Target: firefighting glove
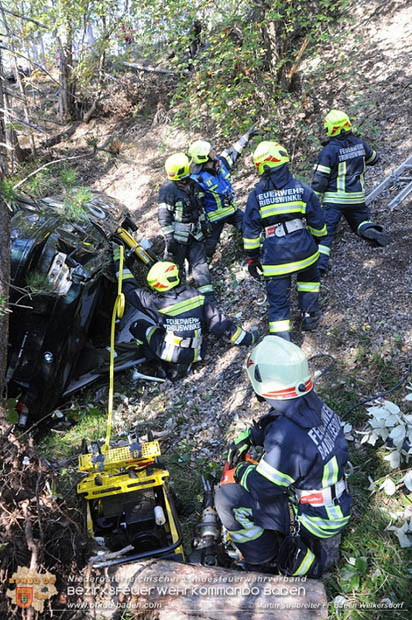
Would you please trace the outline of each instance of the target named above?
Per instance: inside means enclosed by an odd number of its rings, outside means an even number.
[[[178,243],[177,242],[172,235],[166,236],[166,240],[165,255],[173,257],[177,251],[178,247]]]
[[[269,411],[269,413],[260,418],[258,421],[254,420],[252,425],[250,429],[252,444],[255,446],[263,446],[264,444],[265,430],[267,426],[273,422],[276,418],[280,415]]]
[[[252,444],[251,435],[250,429],[247,430],[240,434],[230,445],[227,457],[227,461],[229,464],[229,469],[231,469],[238,465],[242,461],[243,461],[249,449]]]
[[[246,461],[243,462],[239,463],[234,471],[234,482],[235,482],[241,485],[243,476],[247,473],[247,477],[251,471],[255,469],[256,469],[256,465]]]
[[[201,223],[201,229],[204,236],[205,237],[207,237],[211,235],[212,230],[212,226],[209,220],[203,220]]]
[[[259,337],[259,329],[257,326],[253,326],[250,330],[249,332],[252,338],[251,344],[253,345],[256,344],[257,341]]]
[[[259,129],[255,126],[257,125],[253,125],[246,135],[247,135],[248,139],[249,140],[254,137],[260,135],[261,135],[265,132],[261,129]]]
[[[261,278],[263,271],[259,258],[255,257],[257,258],[249,258],[247,261],[247,265],[249,273],[253,278],[259,281],[261,280]]]

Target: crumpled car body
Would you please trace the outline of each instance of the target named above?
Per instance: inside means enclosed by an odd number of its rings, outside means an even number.
[[[73,380],[88,368],[84,367],[84,353],[88,347],[106,347],[109,343],[110,323],[113,304],[117,290],[117,282],[112,268],[110,238],[128,219],[127,209],[116,200],[99,193],[93,193],[92,199],[84,207],[80,218],[68,218],[63,200],[46,198],[35,202],[23,200],[12,217],[10,246],[11,256],[10,317],[8,367],[6,377],[9,397],[18,397],[19,426],[24,427],[39,421],[55,408]]]

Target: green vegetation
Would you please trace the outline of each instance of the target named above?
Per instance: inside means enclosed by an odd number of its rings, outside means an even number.
[[[32,293],[48,293],[53,291],[53,286],[46,275],[35,271],[34,271],[27,274],[26,280],[26,284]]]

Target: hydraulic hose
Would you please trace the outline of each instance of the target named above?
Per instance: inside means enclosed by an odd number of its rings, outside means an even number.
[[[120,245],[119,271],[118,278],[118,285],[117,296],[113,307],[111,323],[110,346],[109,386],[108,405],[108,413],[105,442],[103,448],[105,453],[109,450],[110,444],[112,421],[113,404],[114,382],[114,365],[115,343],[115,333],[116,319],[123,316],[125,308],[125,298],[122,289],[122,279],[124,256],[124,249],[122,245]]]

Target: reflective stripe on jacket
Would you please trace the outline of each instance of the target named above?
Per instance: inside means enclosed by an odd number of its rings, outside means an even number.
[[[198,361],[204,356],[206,345],[205,333],[210,332],[218,337],[222,337],[234,345],[248,345],[253,343],[253,336],[236,323],[233,319],[225,316],[216,305],[196,289],[187,287],[182,284],[164,293],[159,294],[141,289],[128,268],[123,269],[122,288],[128,303],[132,305],[150,317],[157,324],[147,329],[146,336],[149,344],[155,330],[163,329],[166,344],[165,355],[161,357],[167,361],[171,361],[174,356],[175,348],[184,348],[188,352],[192,351],[192,361]],[[178,342],[183,339],[182,345]]]
[[[202,194],[199,187],[191,179],[185,185],[178,182],[171,181],[165,184],[160,188],[158,200],[158,219],[162,232],[165,237],[172,235],[178,243],[187,244],[191,235],[198,240],[202,240],[203,236],[201,224],[205,219],[205,215],[201,204]]]
[[[212,222],[216,222],[233,214],[237,208],[235,201],[235,193],[231,184],[229,167],[226,164],[226,160],[220,157],[218,158],[219,166],[216,170],[207,169],[202,167],[200,170],[192,174],[191,177],[202,189],[204,194],[203,199],[203,205],[208,218]]]
[[[327,145],[323,148],[314,167],[314,174],[312,182],[312,187],[319,197],[323,195],[323,203],[347,206],[364,203],[365,196],[364,187],[364,173],[367,165],[374,165],[379,159],[377,153],[365,142],[350,132],[344,132],[335,137],[331,138]]]
[[[312,391],[304,396],[279,404],[279,410],[272,410],[273,418],[264,428],[264,455],[257,466],[251,465],[245,467],[240,483],[251,495],[258,505],[255,517],[256,524],[267,529],[271,529],[270,515],[272,502],[282,493],[293,494],[293,487],[303,490],[313,490],[331,487],[345,477],[344,469],[349,457],[346,441],[343,435],[338,416]],[[347,523],[350,517],[351,497],[345,490],[336,500],[320,506],[307,503],[299,503],[295,508],[300,523],[315,537],[327,538],[339,532]]]
[[[286,164],[274,169],[259,181],[248,197],[244,220],[243,239],[245,253],[252,258],[260,254],[262,245],[261,236],[265,228],[298,218],[305,219],[307,226],[283,236],[276,236],[266,237],[263,241],[261,261],[264,275],[268,277],[284,275],[304,269],[315,263],[319,255],[317,244],[314,239],[326,236],[326,227],[322,210],[316,196],[310,187],[293,177]]]

